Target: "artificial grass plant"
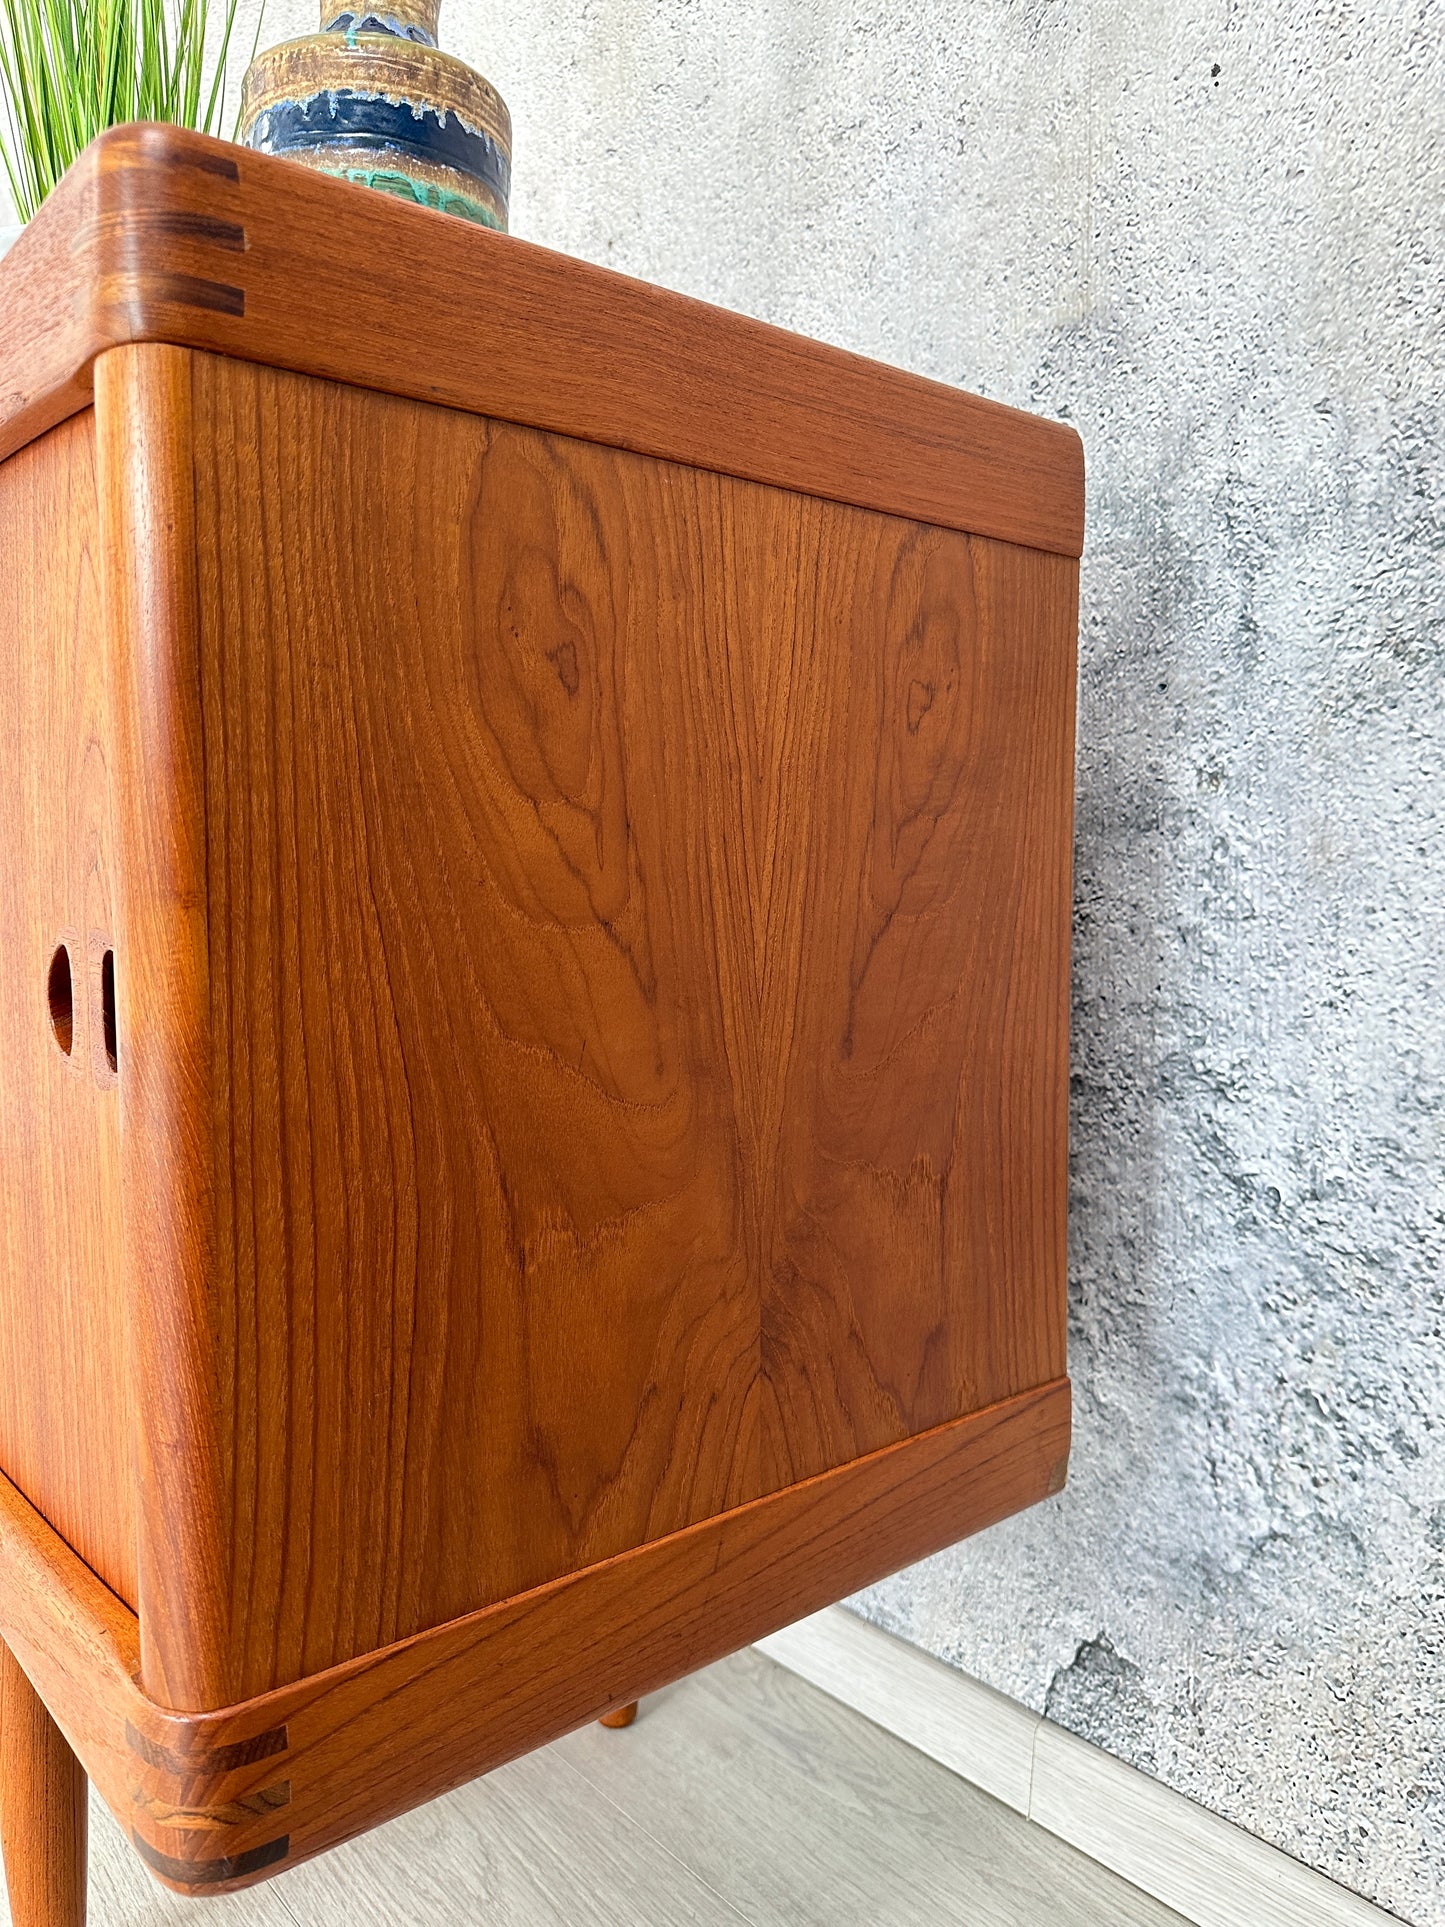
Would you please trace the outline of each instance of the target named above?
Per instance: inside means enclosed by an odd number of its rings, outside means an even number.
[[[213,0],[0,0],[0,81],[4,88],[8,127],[0,136],[0,146],[16,210],[27,222],[86,144],[107,127],[126,121],[154,119],[216,133],[224,116],[225,70],[237,0],[225,0],[215,57],[207,80],[206,40]]]

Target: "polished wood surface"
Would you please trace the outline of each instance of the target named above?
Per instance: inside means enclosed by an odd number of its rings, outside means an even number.
[[[3,1849],[6,1895],[12,1927],[84,1927],[86,1916],[88,1812],[88,1788],[85,1772],[9,1649],[0,1642],[0,1845]]]
[[[96,145],[0,272],[0,527],[13,571],[0,585],[1,960],[11,972],[0,1067],[0,1633],[148,1865],[178,1887],[215,1892],[265,1876],[640,1695],[1058,1488],[1069,1449],[1065,1319],[1067,1003],[1079,462],[1071,433],[193,135],[130,127]]]
[[[189,355],[175,348],[151,347],[106,357],[97,373],[97,467],[105,557],[104,611],[115,734],[114,822],[124,856],[119,879],[117,996],[128,1058],[123,1083],[122,1183],[128,1203],[121,1270],[131,1341],[138,1600],[147,1683],[155,1697],[178,1704],[218,1704],[234,1697],[225,1660],[230,1602],[217,1505],[232,1484],[223,1404],[236,1356],[217,1324],[212,1237],[213,1166],[204,767],[199,703]],[[252,1406],[252,1423],[284,1438],[285,1428]],[[166,1641],[164,1628],[184,1623],[186,1639]],[[284,1345],[286,1314],[275,1338]]]
[[[158,1877],[187,1891],[223,1891],[275,1872],[661,1686],[1062,1486],[1069,1444],[1069,1387],[1060,1381],[929,1432],[383,1650],[218,1712],[182,1714],[155,1705],[138,1685],[139,1633],[134,1618],[82,1565],[8,1483],[0,1479],[0,1634],[16,1652],[104,1797]]]
[[[114,853],[109,813],[114,764],[101,606],[102,575],[92,416],[88,411],[0,467],[0,980],[0,1174],[0,1464],[96,1570],[133,1603],[136,1596],[134,1490],[130,1465],[130,1411],[121,1264],[119,1139],[116,1076],[107,1059],[101,975],[114,946]]]
[[[1022,544],[1078,555],[1083,540],[1083,457],[1074,431],[547,251],[272,158],[171,127],[129,125],[104,134],[83,156],[0,266],[0,457],[86,402],[95,355],[125,341],[163,341],[245,357]]]
[[[1062,1375],[1064,1369],[1065,1089],[1075,573],[1068,560],[247,364],[144,345],[104,356],[97,375],[127,860],[121,916],[129,1271],[144,1444],[139,1588],[147,1690],[180,1708],[243,1699],[473,1611]]]
[[[131,1769],[125,1727],[150,1704],[139,1689],[140,1655],[137,1615],[104,1584],[6,1478],[0,1475],[0,1638],[24,1672],[104,1801],[129,1832],[131,1824]]]

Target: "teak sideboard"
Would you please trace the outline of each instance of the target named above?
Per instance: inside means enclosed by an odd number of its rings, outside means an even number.
[[[1058,1490],[1069,1450],[1065,1309],[1067,1019],[1080,446],[1072,431],[304,169],[172,129],[132,125],[92,146],[0,267],[0,1638],[0,1811],[16,1927],[83,1918],[86,1775],[163,1882],[216,1893],[277,1872]]]

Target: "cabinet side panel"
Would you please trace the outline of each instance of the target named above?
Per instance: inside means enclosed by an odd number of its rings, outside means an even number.
[[[90,1566],[130,1605],[136,1600],[135,1526],[130,1453],[130,1381],[121,1275],[118,1092],[105,1013],[105,960],[114,950],[111,796],[114,772],[103,641],[93,418],[89,410],[20,452],[0,469],[0,1024],[0,1467]]]
[[[215,1366],[229,1491],[230,1634],[235,1693],[259,1692],[556,1578],[1060,1376],[1063,1366],[1063,1189],[1074,564],[592,444],[203,355],[193,363],[198,649],[204,749],[213,1117]]]

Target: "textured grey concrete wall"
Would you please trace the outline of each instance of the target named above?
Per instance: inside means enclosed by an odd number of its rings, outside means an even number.
[[[1062,1499],[871,1591],[861,1610],[1418,1923],[1445,1924],[1445,463],[1445,10],[1424,0],[1319,5],[1059,0],[562,0],[542,10],[451,3],[450,37],[501,84],[516,114],[518,232],[1078,425],[1089,453],[1090,517],[1083,590],[1073,1075],[1072,1364],[1078,1397],[1073,1481]]]
[[[871,1591],[861,1610],[1422,1925],[1445,1924],[1445,711],[1444,12],[1432,1],[1184,0],[555,0],[546,8],[447,0],[443,37],[502,86],[518,128],[514,227],[530,237],[1077,424],[1089,450],[1090,512],[1083,595],[1073,1081],[1072,1350],[1078,1424],[1072,1483],[1063,1498]],[[310,24],[310,6],[270,6],[267,40]]]

